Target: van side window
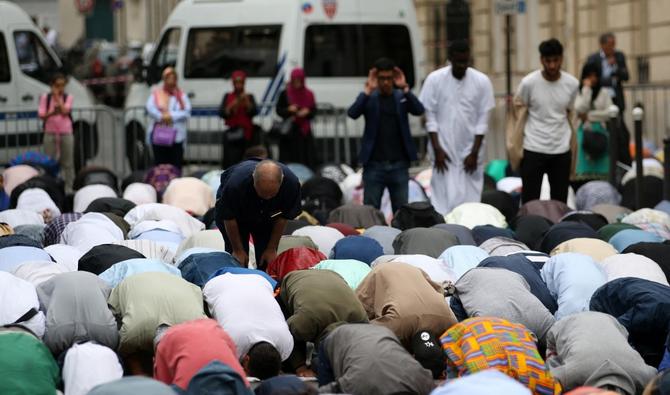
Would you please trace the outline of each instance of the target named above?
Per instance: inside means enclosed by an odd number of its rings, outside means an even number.
[[[175,67],[177,62],[181,36],[181,28],[169,28],[164,34],[155,52],[150,64],[148,80],[152,84],[160,81],[162,72],[166,67]]]
[[[354,24],[314,24],[307,27],[305,35],[304,58],[304,65],[306,73],[309,77],[364,77],[368,75],[368,70],[379,57],[390,57],[405,73],[409,85],[413,87],[415,82],[415,75],[413,53],[409,29],[403,25],[381,24],[358,25]]]
[[[14,34],[14,41],[18,60],[21,71],[25,74],[46,84],[48,84],[52,73],[58,71],[58,64],[52,57],[39,37],[33,31],[16,31]]]
[[[239,69],[244,70],[249,77],[270,77],[275,74],[278,57],[281,29],[281,25],[272,25],[268,26],[248,26],[205,28],[197,28],[189,30],[185,59],[184,78],[200,78],[204,79],[217,78],[229,78],[232,71]]]
[[[10,69],[9,60],[6,43],[5,41],[4,34],[0,31],[0,83],[7,82],[11,81],[11,73]]]

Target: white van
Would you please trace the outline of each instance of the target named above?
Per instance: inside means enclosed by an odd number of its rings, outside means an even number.
[[[5,164],[13,157],[29,149],[35,149],[41,140],[43,122],[38,119],[37,112],[40,96],[49,91],[50,78],[54,73],[62,71],[62,64],[51,48],[47,44],[43,34],[26,13],[16,4],[0,0],[0,164]],[[94,157],[97,139],[94,114],[90,111],[76,111],[82,108],[91,108],[94,102],[86,87],[73,78],[69,78],[66,92],[73,96],[75,109],[72,113],[77,143],[78,163],[82,163],[81,153],[87,158]]]
[[[314,91],[318,104],[340,109],[349,107],[363,87],[369,69],[378,57],[392,58],[404,71],[412,87],[416,90],[423,79],[424,53],[413,0],[184,0],[177,5],[165,24],[146,71],[146,83],[133,83],[126,101],[126,131],[129,139],[143,137],[146,122],[140,109],[144,107],[153,85],[159,83],[162,70],[168,66],[176,67],[181,89],[188,94],[195,109],[189,129],[189,146],[212,142],[211,134],[223,129],[222,124],[194,119],[200,117],[213,118],[225,92],[232,90],[230,76],[232,71],[242,68],[248,75],[246,87],[263,106],[259,123],[266,126],[274,111],[273,106],[292,69],[299,66],[305,69],[308,87]],[[315,127],[316,138],[325,136]]]

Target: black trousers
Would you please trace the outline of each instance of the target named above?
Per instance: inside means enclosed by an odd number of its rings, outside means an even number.
[[[226,169],[238,163],[243,159],[245,151],[249,146],[249,144],[246,139],[242,139],[235,141],[224,141],[223,145],[223,149],[222,168]]]
[[[178,168],[182,168],[184,154],[184,150],[183,143],[176,143],[171,146],[164,146],[152,145],[154,156],[154,162],[156,165],[163,164],[171,164]]]
[[[313,170],[316,163],[316,148],[314,138],[311,132],[306,136],[303,136],[295,125],[288,135],[280,137],[279,148],[279,157],[281,163],[297,163],[302,164]]]
[[[572,157],[572,153],[569,151],[563,154],[545,154],[524,150],[524,154],[520,169],[523,186],[522,195],[522,202],[526,203],[540,198],[543,177],[546,172],[549,180],[551,191],[551,199],[566,202],[568,194],[569,186]]]
[[[248,224],[238,222],[238,227],[240,235],[240,239],[245,252],[249,253],[249,236],[251,235],[253,238],[256,262],[258,269],[263,271],[267,268],[261,265],[261,257],[268,246],[274,224],[271,222],[266,223]],[[231,254],[233,253],[232,244],[227,234],[223,220],[216,218],[216,224],[222,235],[225,243],[225,251]]]

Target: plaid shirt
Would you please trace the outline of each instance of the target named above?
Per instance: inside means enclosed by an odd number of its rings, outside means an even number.
[[[83,214],[79,213],[66,213],[61,215],[53,220],[45,227],[44,232],[44,247],[51,245],[59,243],[61,234],[69,223],[77,221]]]

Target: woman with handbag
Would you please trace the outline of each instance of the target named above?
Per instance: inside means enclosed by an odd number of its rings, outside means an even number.
[[[152,145],[155,164],[172,164],[178,168],[182,167],[185,146],[187,135],[187,127],[191,112],[191,105],[186,95],[177,87],[177,74],[174,68],[168,66],[162,73],[163,85],[153,91],[146,104],[146,110],[150,117],[148,128],[147,143]]]
[[[312,168],[315,164],[315,148],[311,125],[311,121],[316,114],[316,102],[313,92],[306,87],[304,70],[296,67],[291,73],[291,78],[286,89],[280,94],[276,108],[277,115],[286,121],[292,119],[292,126],[288,132],[280,137],[280,161],[284,163],[300,163]]]
[[[219,109],[219,116],[224,119],[227,129],[224,134],[223,149],[222,168],[225,169],[241,161],[247,148],[257,144],[258,135],[255,131],[255,127],[253,123],[253,117],[257,115],[258,111],[255,100],[253,95],[245,91],[246,72],[239,70],[235,70],[231,75],[234,91],[225,94]]]
[[[606,89],[601,89],[598,66],[594,64],[587,63],[582,69],[581,80],[581,85],[575,101],[575,110],[578,115],[580,122],[577,132],[578,149],[576,171],[576,181],[586,181],[607,178],[609,170],[609,134],[606,129],[606,125],[609,118],[608,109],[613,103],[611,97]]]

